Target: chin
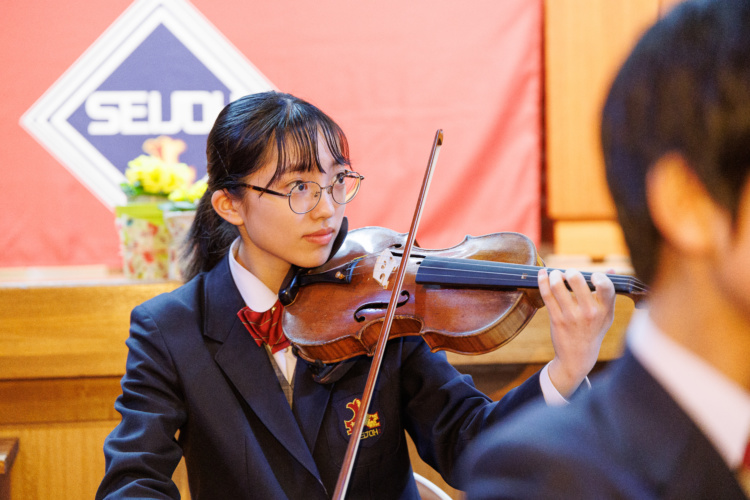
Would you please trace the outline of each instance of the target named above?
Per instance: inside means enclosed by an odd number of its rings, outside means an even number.
[[[300,261],[293,263],[299,267],[308,268],[314,268],[318,267],[322,265],[327,261],[330,254],[330,246],[325,248],[318,251],[312,252],[306,255],[304,259],[300,259]]]

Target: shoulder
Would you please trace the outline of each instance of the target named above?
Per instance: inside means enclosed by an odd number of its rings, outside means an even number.
[[[482,438],[472,446],[470,453],[476,461],[481,457],[497,455],[501,459],[507,456],[510,449],[516,449],[526,454],[536,453],[552,457],[578,453],[574,449],[581,447],[589,448],[598,444],[601,422],[596,422],[589,416],[590,407],[582,408],[587,401],[578,401],[574,404],[563,407],[548,407],[541,398],[527,404],[506,421],[492,427],[482,434]]]
[[[138,360],[143,359],[160,360],[158,364],[169,362],[178,364],[194,362],[205,351],[207,335],[222,340],[239,320],[236,315],[241,307],[242,301],[240,294],[230,277],[219,279],[214,269],[206,273],[202,273],[183,285],[172,291],[158,295],[135,307],[131,313],[129,337],[126,342],[129,349],[129,359]]]
[[[232,278],[227,261],[224,259],[211,270],[199,274],[188,282],[172,291],[151,298],[135,308],[133,312],[134,316],[145,315],[157,321],[161,320],[179,322],[203,314],[210,308],[226,302],[241,304],[241,298]]]
[[[227,323],[231,324],[242,303],[242,299],[229,273],[222,273],[221,263],[212,270],[198,275],[186,283],[172,291],[158,295],[135,307],[131,314],[131,337],[137,337],[157,335],[169,343],[170,339],[183,341],[194,332],[197,339],[203,331],[219,327],[221,331],[228,331]],[[210,318],[214,318],[216,324],[209,324]]]
[[[462,458],[462,466],[468,498],[539,498],[548,496],[558,498],[648,498],[654,493],[647,490],[628,449],[649,447],[642,435],[625,422],[629,421],[628,410],[614,401],[622,394],[622,385],[609,373],[592,388],[565,407],[548,407],[540,400],[521,408],[507,420],[495,425],[478,437]]]
[[[196,315],[200,309],[203,284],[203,277],[200,275],[189,282],[172,291],[160,294],[135,307],[131,314],[131,323],[145,320],[149,320],[157,324],[181,323],[190,317]]]
[[[186,348],[186,343],[190,338],[199,339],[202,325],[200,299],[200,279],[196,278],[190,282],[172,291],[154,297],[135,307],[131,312],[129,334],[126,344],[129,349],[129,358],[139,359],[143,356],[161,360],[161,365],[171,358],[175,351]]]
[[[611,463],[610,451],[601,425],[587,420],[587,412],[573,406],[563,407],[546,407],[541,400],[520,409],[509,419],[493,426],[490,430],[480,435],[464,455],[462,467],[465,472],[465,488],[469,499],[488,498],[593,498],[595,490],[604,495],[608,472],[606,464]],[[613,497],[605,493],[604,497]]]

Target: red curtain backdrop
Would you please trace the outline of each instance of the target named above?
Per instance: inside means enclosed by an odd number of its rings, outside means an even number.
[[[324,0],[318,2],[222,0],[193,0],[192,5],[279,89],[299,96],[321,107],[341,125],[349,138],[354,168],[367,177],[358,198],[347,209],[351,227],[377,225],[403,232],[408,231],[435,131],[443,128],[445,140],[424,210],[417,241],[426,249],[457,245],[465,236],[505,231],[521,232],[540,242],[540,204],[542,17],[541,0],[489,0],[468,2],[383,0],[377,3]],[[130,0],[79,0],[73,3],[45,0],[0,3],[0,64],[4,76],[0,81],[2,147],[0,151],[0,267],[105,264],[116,268],[121,265],[113,214],[19,125],[19,119],[131,4]]]

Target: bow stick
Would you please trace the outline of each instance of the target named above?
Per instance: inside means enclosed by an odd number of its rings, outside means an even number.
[[[378,340],[359,409],[356,416],[354,428],[351,434],[333,497],[334,500],[340,500],[344,498],[351,475],[365,421],[382,361],[386,344],[395,314],[396,307],[405,276],[409,256],[415,240],[416,231],[420,220],[425,198],[432,178],[433,167],[436,163],[443,140],[443,132],[440,128],[436,133],[421,190],[400,264],[398,269],[394,286]]]

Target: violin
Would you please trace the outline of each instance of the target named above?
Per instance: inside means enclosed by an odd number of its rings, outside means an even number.
[[[532,241],[524,235],[512,231],[475,237],[467,236],[459,245],[444,249],[424,249],[414,246],[408,258],[404,280],[398,299],[389,339],[409,335],[421,335],[432,351],[444,350],[462,354],[482,354],[501,347],[517,336],[543,304],[538,288],[537,275],[543,263]],[[322,266],[299,273],[280,294],[285,305],[282,327],[300,356],[310,362],[333,363],[361,355],[373,355],[393,287],[393,273],[402,258],[406,235],[381,227],[366,227],[350,231],[334,256]],[[646,295],[646,287],[634,277],[609,274],[617,293],[627,295],[638,305]],[[582,273],[592,290],[591,273]]]

